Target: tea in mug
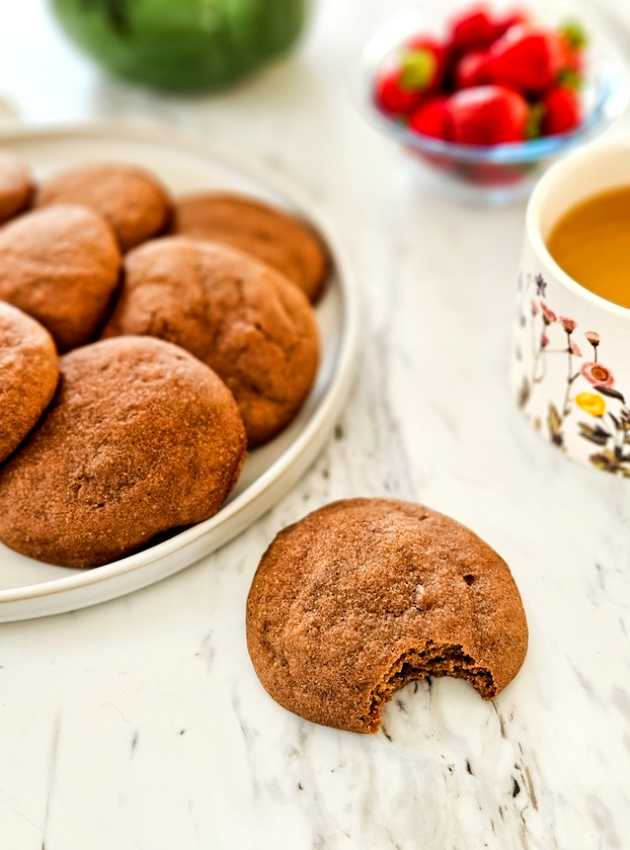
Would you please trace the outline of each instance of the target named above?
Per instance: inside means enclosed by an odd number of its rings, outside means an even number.
[[[630,186],[605,191],[581,202],[564,214],[552,229],[547,241],[548,250],[558,265],[573,279],[587,289],[608,300],[625,307],[630,307]]]

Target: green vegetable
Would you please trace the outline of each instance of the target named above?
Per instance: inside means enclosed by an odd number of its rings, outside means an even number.
[[[113,74],[140,83],[173,90],[188,90],[218,87],[244,77],[266,62],[288,50],[300,35],[308,12],[309,0],[49,0],[63,29],[73,42]]]

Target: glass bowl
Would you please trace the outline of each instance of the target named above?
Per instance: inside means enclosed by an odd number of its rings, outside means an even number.
[[[365,47],[362,60],[359,96],[363,110],[373,122],[411,157],[415,159],[434,180],[435,187],[460,197],[490,203],[503,203],[528,195],[544,168],[568,150],[600,134],[626,109],[628,102],[628,79],[622,64],[608,53],[604,56],[591,46],[588,51],[585,73],[586,84],[581,91],[584,109],[584,121],[575,131],[516,143],[503,143],[491,146],[478,146],[453,143],[418,134],[399,121],[382,113],[374,102],[374,90],[377,73],[391,62],[401,45],[414,33],[435,31],[435,20],[432,26],[415,15],[405,15],[397,18],[378,31]]]

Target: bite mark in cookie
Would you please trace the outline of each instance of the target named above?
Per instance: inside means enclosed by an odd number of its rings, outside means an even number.
[[[518,590],[505,562],[484,542],[461,524],[421,505],[385,499],[351,499],[330,504],[279,533],[261,560],[247,602],[247,641],[252,662],[264,687],[282,706],[314,722],[358,732],[375,732],[379,728],[383,706],[393,693],[408,682],[432,676],[452,676],[465,679],[486,699],[494,697],[514,678],[524,660],[528,637],[526,620]]]

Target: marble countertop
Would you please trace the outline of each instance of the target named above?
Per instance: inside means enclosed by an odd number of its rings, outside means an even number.
[[[223,96],[191,99],[161,98],[106,82],[67,47],[43,13],[43,0],[28,0],[0,32],[0,82],[29,122],[112,116],[149,118],[200,133],[291,177],[336,220],[351,254],[365,299],[366,325],[360,377],[344,416],[318,461],[286,499],[236,541],[170,580],[114,602],[56,618],[0,626],[0,846],[5,850],[387,850],[615,850],[630,845],[630,492],[628,483],[572,465],[530,431],[512,407],[508,385],[508,351],[524,206],[493,210],[464,206],[428,193],[419,173],[354,111],[347,84],[362,39],[397,4],[368,0],[321,0],[313,29],[297,57]],[[532,633],[529,653],[519,677],[498,699],[485,703],[465,683],[445,679],[408,686],[385,709],[386,733],[370,738],[317,727],[284,711],[263,692],[248,660],[244,638],[244,601],[262,550],[281,527],[334,497],[382,494],[420,500],[469,524],[507,559],[522,591]]]

